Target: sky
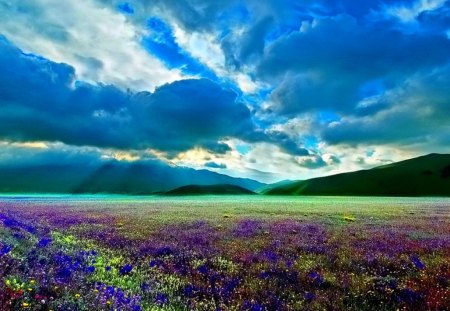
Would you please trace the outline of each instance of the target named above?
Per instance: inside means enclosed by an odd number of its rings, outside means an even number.
[[[64,0],[34,0],[22,1],[0,0],[0,165],[6,165],[19,161],[54,161],[83,158],[103,160],[134,161],[157,159],[168,164],[209,170],[238,177],[246,177],[265,182],[304,179],[377,166],[433,152],[448,153],[450,145],[450,0],[383,0],[363,1],[341,0],[296,1],[280,0]]]

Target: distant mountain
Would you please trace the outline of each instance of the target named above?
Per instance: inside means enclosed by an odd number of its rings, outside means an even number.
[[[165,192],[181,186],[194,184],[199,185],[230,184],[252,190],[260,188],[265,184],[250,179],[236,178],[206,170],[198,170],[182,167],[170,166],[162,162],[150,160],[133,162],[125,162],[110,160],[100,163],[79,165],[79,163],[51,164],[8,165],[0,166],[0,192],[7,193],[69,193],[73,194],[90,193],[144,194]]]
[[[431,154],[419,157],[378,167],[372,169],[340,174],[290,183],[268,188],[263,194],[276,195],[338,195],[361,196],[450,196],[450,155],[446,154]]]
[[[176,188],[165,193],[165,195],[240,195],[257,194],[254,192],[249,190],[242,187],[236,185],[226,184],[219,184],[215,185],[189,185]]]

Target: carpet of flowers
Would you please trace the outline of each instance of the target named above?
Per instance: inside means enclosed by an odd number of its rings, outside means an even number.
[[[330,216],[315,216],[306,212],[256,215],[219,210],[212,216],[181,217],[173,220],[163,215],[164,209],[146,213],[144,209],[138,213],[119,209],[102,209],[102,204],[83,208],[76,206],[56,204],[35,204],[31,201],[0,201],[0,310],[225,310],[253,311],[266,310],[450,310],[450,206],[444,205],[426,214],[410,212],[397,216],[384,216],[376,213],[348,214],[337,212]]]

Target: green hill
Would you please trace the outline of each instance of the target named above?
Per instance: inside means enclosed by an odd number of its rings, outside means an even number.
[[[265,185],[254,180],[242,178],[236,178],[206,170],[199,170],[183,167],[174,167],[155,160],[146,160],[128,163],[113,160],[90,163],[75,160],[69,163],[23,163],[0,165],[0,193],[52,193],[85,194],[100,193],[131,194],[146,194],[161,193],[179,187],[192,184],[204,185],[231,184],[247,189],[255,190]]]
[[[378,167],[372,169],[340,174],[301,181],[293,182],[270,188],[263,194],[274,195],[326,195],[359,196],[450,196],[450,155],[446,154],[431,154],[419,157]]]
[[[216,185],[188,185],[176,188],[172,190],[165,193],[165,195],[242,195],[255,194],[255,192],[249,190],[242,187],[236,185],[226,184],[218,184]]]

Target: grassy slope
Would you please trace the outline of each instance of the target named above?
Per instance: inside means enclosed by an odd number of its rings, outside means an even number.
[[[107,193],[134,194],[149,194],[168,190],[185,185],[194,184],[206,185],[217,184],[234,184],[252,190],[261,188],[264,184],[251,179],[235,178],[206,170],[197,170],[181,167],[173,167],[149,161],[145,161],[133,163],[123,163],[116,161],[111,161],[100,166],[96,166],[76,163],[63,165],[56,164],[52,165],[35,165],[10,167],[0,166],[0,192],[7,193]]]
[[[235,195],[244,194],[242,195],[252,194],[256,194],[248,189],[234,185],[226,184],[219,184],[217,185],[189,185],[180,187],[172,190],[165,193],[167,195],[215,195],[219,194],[228,195],[232,194]]]
[[[369,170],[359,171],[295,182],[268,190],[264,194],[279,195],[344,195],[389,196],[450,196],[450,155],[442,154],[431,154],[429,155],[374,168]]]

